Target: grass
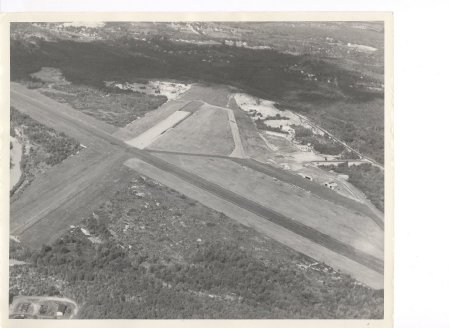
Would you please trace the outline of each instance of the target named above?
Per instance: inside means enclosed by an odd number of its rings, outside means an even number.
[[[383,318],[383,291],[376,291],[358,284],[352,279],[321,264],[313,265],[313,260],[260,235],[253,230],[237,224],[222,214],[183,198],[176,192],[147,179],[137,176],[110,200],[103,203],[83,224],[91,234],[101,239],[101,244],[92,243],[78,228],[73,229],[52,245],[46,246],[39,251],[30,251],[20,244],[12,243],[10,258],[29,261],[29,266],[11,266],[10,283],[10,295],[45,295],[51,293],[71,298],[81,305],[80,318]]]
[[[382,256],[382,247],[383,233],[363,211],[354,211],[355,207],[351,205],[344,207],[325,201],[321,198],[334,200],[336,193],[318,185],[313,182],[304,182],[305,186],[311,185],[311,194],[301,188],[295,188],[289,183],[278,181],[263,173],[248,169],[237,162],[219,158],[209,158],[194,156],[183,156],[182,161],[179,155],[167,154],[157,154],[157,156],[169,162],[179,165],[184,169],[206,179],[259,204],[270,204],[265,206],[293,220],[317,230],[359,250],[363,241],[371,246],[367,252],[378,257]],[[345,204],[345,197],[337,195],[338,204]],[[333,196],[327,197],[328,192]],[[315,192],[319,196],[314,198]]]
[[[150,146],[151,148],[175,151],[224,155],[228,155],[234,150],[234,142],[232,136],[227,113],[225,110],[205,106],[199,109],[186,119],[165,133]]]
[[[24,148],[22,155],[21,165],[22,174],[21,179],[11,191],[10,194],[15,199],[34,179],[39,174],[45,172],[48,168],[61,162],[69,156],[74,154],[82,149],[79,143],[75,140],[65,135],[37,122],[27,115],[22,113],[11,106],[10,113],[10,135],[19,139]],[[20,135],[16,134],[16,130],[20,131]],[[27,149],[26,144],[29,144],[29,152]]]

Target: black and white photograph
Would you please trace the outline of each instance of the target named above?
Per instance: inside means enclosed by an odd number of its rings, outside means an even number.
[[[388,69],[388,15],[366,20],[363,15],[347,20],[242,20],[242,16],[224,20],[54,20],[16,21],[9,22],[9,109],[9,189],[9,297],[9,319],[310,319],[383,320],[392,315],[387,305],[392,276],[386,228],[392,225],[391,183],[385,183],[385,162],[391,159],[386,122],[389,115],[386,94],[391,85]]]

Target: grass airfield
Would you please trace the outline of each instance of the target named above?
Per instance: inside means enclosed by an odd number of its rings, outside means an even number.
[[[122,166],[126,166],[193,198],[210,207],[223,212],[240,223],[251,227],[298,251],[302,249],[293,239],[303,240],[303,252],[350,274],[367,284],[376,288],[383,288],[382,267],[383,251],[383,231],[366,214],[331,203],[318,194],[286,182],[233,161],[230,156],[236,147],[236,135],[233,136],[231,125],[236,123],[243,152],[239,155],[244,159],[264,145],[246,138],[253,135],[256,139],[256,130],[247,128],[252,126],[237,108],[228,108],[230,96],[228,89],[221,87],[194,86],[178,98],[166,103],[154,112],[123,127],[114,127],[86,115],[78,111],[18,85],[14,85],[12,102],[19,111],[23,111],[45,124],[47,116],[55,112],[55,106],[64,108],[58,113],[60,120],[53,118],[51,126],[56,129],[67,126],[66,133],[75,138],[79,138],[89,146],[85,152],[97,149],[104,154],[96,165],[92,163],[88,170],[68,169],[57,166],[53,169],[67,175],[73,171],[72,180],[61,180],[61,191],[57,188],[52,192],[54,180],[38,182],[30,190],[48,185],[47,201],[39,202],[39,198],[25,195],[18,206],[12,205],[12,232],[19,237],[39,236],[31,239],[34,246],[47,241],[50,235],[58,236],[65,230],[65,226],[83,218],[65,214],[58,225],[52,225],[52,218],[59,213],[77,213],[76,207],[81,198],[94,200],[85,203],[84,210],[87,214],[102,198],[107,199],[109,193],[100,194],[101,188],[111,188],[110,182],[127,181]],[[147,147],[138,147],[128,141],[141,136],[144,140],[148,134],[155,134]],[[189,114],[160,129],[160,123],[181,111]],[[35,212],[30,199],[35,199],[42,210]],[[284,218],[280,227],[272,216]],[[116,168],[103,174],[106,167]],[[234,121],[226,112],[233,111]],[[59,176],[50,171],[47,176]],[[275,214],[263,217],[267,211]],[[341,251],[332,249],[335,243]]]

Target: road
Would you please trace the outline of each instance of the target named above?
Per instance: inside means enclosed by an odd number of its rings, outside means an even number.
[[[384,229],[384,224],[383,217],[375,213],[365,205],[349,198],[332,191],[325,187],[296,175],[283,170],[278,169],[270,165],[251,159],[231,159],[234,161],[252,169],[273,177],[281,181],[292,184],[309,191],[325,200],[344,207],[352,209],[369,217],[382,229]]]
[[[39,314],[40,305],[50,302],[54,302],[57,304],[64,304],[71,307],[72,309],[71,315],[63,319],[73,319],[77,314],[79,310],[78,304],[74,301],[68,298],[47,296],[43,297],[33,296],[16,296],[10,306],[10,316],[23,314],[19,312],[17,313],[13,313],[20,303],[30,303],[34,305],[34,313],[28,316],[35,316],[41,319],[53,319],[53,317],[42,315]],[[56,316],[56,313],[53,314]]]
[[[351,147],[343,141],[341,140],[331,133],[323,128],[317,125],[310,120],[304,116],[294,113],[294,114],[298,116],[302,119],[307,121],[309,125],[321,131],[327,135],[330,136],[331,139],[345,147],[349,152],[353,152],[357,154],[361,158],[375,166],[379,167],[380,169],[384,170],[384,166],[373,159],[367,156],[362,154],[357,150]]]
[[[284,216],[270,209],[268,205],[264,206],[248,199],[155,156],[148,150],[142,150],[132,147],[113,135],[116,129],[52,100],[40,95],[36,92],[12,83],[11,88],[11,104],[17,109],[26,113],[38,121],[79,140],[84,144],[106,155],[97,162],[77,171],[67,172],[68,180],[61,185],[54,181],[55,187],[52,192],[51,183],[47,185],[43,200],[38,193],[33,201],[31,196],[22,201],[21,206],[11,205],[11,230],[21,237],[34,238],[33,244],[37,246],[40,242],[49,240],[39,236],[47,238],[54,228],[53,224],[57,225],[57,231],[64,228],[61,222],[67,225],[68,219],[79,213],[88,213],[92,206],[98,205],[98,201],[104,192],[114,189],[114,182],[124,176],[121,168],[124,161],[130,158],[137,158],[157,168],[180,178],[186,183],[191,184],[268,220],[318,244],[361,264],[378,273],[383,273],[383,260],[374,257],[341,242],[308,226]],[[269,170],[250,161],[242,163],[253,169],[257,169],[273,175],[276,169]],[[356,206],[348,200],[344,206]],[[33,211],[33,206],[38,206],[39,210]],[[62,214],[65,220],[59,220]],[[34,188],[40,189],[38,183]],[[283,179],[284,175],[278,175]],[[40,201],[40,205],[34,205]]]

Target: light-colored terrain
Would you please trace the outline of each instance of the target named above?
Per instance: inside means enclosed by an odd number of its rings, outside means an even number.
[[[198,153],[218,155],[229,155],[233,150],[235,146],[226,110],[213,106],[203,105],[197,110],[191,116],[163,135],[150,146],[151,149]]]
[[[11,138],[12,149],[10,151],[10,159],[11,163],[10,172],[10,191],[19,181],[22,173],[20,164],[22,156],[22,146],[16,138],[12,137]]]
[[[146,84],[140,83],[122,83],[106,82],[105,84],[108,86],[113,86],[123,90],[130,90],[151,95],[161,95],[165,96],[169,100],[173,100],[177,98],[186,91],[190,89],[191,85],[182,83],[177,83],[166,81],[157,81],[150,80]]]
[[[316,195],[289,184],[274,179],[262,173],[253,170],[226,159],[161,153],[156,155],[182,168],[218,184],[223,187],[260,204],[269,204],[272,209],[288,217],[305,224],[319,231],[323,232],[378,258],[383,258],[383,231],[369,218],[327,201],[322,200]]]
[[[13,318],[24,316],[27,318],[46,319],[52,319],[56,318],[65,319],[72,319],[77,315],[79,308],[77,304],[73,300],[66,298],[54,297],[16,296],[10,306],[10,317]],[[64,305],[66,308],[65,313],[59,313],[59,305]],[[41,313],[42,308],[45,308],[45,312]],[[23,305],[27,305],[24,309]]]
[[[303,189],[286,181],[282,182],[272,176],[245,164],[247,159],[226,158],[236,149],[230,125],[231,117],[224,108],[229,104],[229,90],[223,87],[194,86],[176,100],[166,103],[151,116],[145,117],[122,129],[115,128],[20,85],[11,83],[11,102],[13,106],[40,122],[79,140],[87,149],[55,166],[43,176],[36,178],[20,199],[11,204],[11,234],[36,247],[49,242],[89,213],[117,187],[128,179],[129,167],[228,215],[294,249],[352,275],[361,281],[375,288],[383,287],[383,231],[372,220],[369,209],[357,210],[365,206],[348,200],[333,203],[320,188]],[[124,142],[145,132],[181,109],[194,113],[165,134],[155,144],[172,133],[173,146],[181,145],[190,151],[205,150],[210,154],[163,154],[132,146]],[[253,151],[260,145],[256,140],[244,141],[247,135],[254,135],[254,130],[248,134],[241,127],[239,122],[247,122],[236,113],[240,113],[233,107],[237,124],[241,132],[242,147]],[[214,106],[202,105],[202,101]],[[195,115],[200,116],[199,120],[194,120]]]
[[[173,113],[169,116],[163,120],[159,122],[154,126],[148,130],[136,137],[127,141],[127,144],[140,149],[144,149],[150,145],[164,133],[183,120],[192,113],[186,111],[178,110]]]
[[[223,213],[234,220],[268,236],[293,249],[309,256],[319,261],[326,263],[336,269],[349,274],[358,280],[374,288],[383,288],[384,284],[383,279],[383,274],[370,269],[363,265],[316,243],[289,230],[271,222],[264,218],[231,202],[225,201],[222,198],[212,194],[199,187],[187,183],[183,180],[173,175],[137,159],[130,159],[125,164],[139,173],[149,177],[198,201],[205,205]]]
[[[230,155],[232,157],[244,158],[245,156],[245,152],[242,144],[242,140],[240,136],[239,127],[238,127],[234,113],[234,111],[230,109],[227,109],[228,118],[232,134],[235,147],[233,151]]]

